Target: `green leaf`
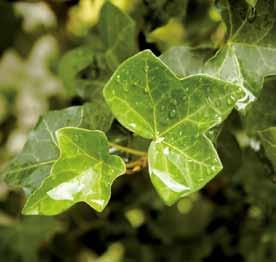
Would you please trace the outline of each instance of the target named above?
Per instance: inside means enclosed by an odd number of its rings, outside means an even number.
[[[248,133],[255,135],[258,131],[266,129],[272,126],[276,126],[276,109],[275,105],[276,89],[276,81],[267,81],[258,98],[252,105],[244,118],[245,126]]]
[[[111,193],[111,186],[114,180],[125,172],[125,165],[122,159],[117,156],[112,156],[108,154],[108,142],[103,132],[99,131],[93,131],[77,128],[61,128],[56,133],[57,140],[60,150],[60,156],[53,166],[51,172],[50,176],[46,178],[38,189],[31,194],[27,201],[23,210],[23,214],[37,214],[52,215],[60,213],[74,204],[81,201],[85,202],[98,211],[102,211],[109,201]]]
[[[58,158],[59,152],[55,135],[55,131],[60,128],[68,126],[79,127],[83,127],[91,129],[100,129],[104,131],[108,130],[112,121],[112,117],[106,109],[106,105],[102,103],[88,103],[82,106],[79,106],[57,111],[52,111],[41,117],[35,129],[31,132],[25,145],[22,151],[11,163],[5,172],[6,177],[5,178],[8,183],[15,186],[21,186],[25,188],[27,192],[32,191],[39,186],[43,179],[49,175],[51,167],[56,159]]]
[[[116,118],[127,128],[140,136],[153,140],[149,149],[149,171],[152,182],[161,196],[167,204],[171,204],[181,197],[200,189],[223,168],[214,147],[205,134],[207,130],[223,121],[232,110],[236,102],[243,94],[238,86],[204,75],[196,75],[182,79],[177,78],[163,63],[150,52],[146,50],[128,59],[118,68],[104,89],[104,96]]]
[[[264,146],[265,152],[268,158],[271,162],[273,164],[275,171],[276,169],[276,127],[271,127],[264,130],[258,132],[260,138],[263,146]]]
[[[59,74],[63,81],[65,87],[71,95],[77,94],[87,99],[94,99],[102,94],[102,89],[109,76],[110,76],[115,68],[124,60],[135,53],[137,49],[135,41],[135,23],[128,15],[124,13],[117,7],[108,1],[103,6],[101,10],[99,22],[99,29],[103,44],[103,50],[99,50],[87,45],[81,46],[66,53],[61,60],[59,67]]]
[[[100,33],[106,50],[105,53],[107,63],[112,71],[124,60],[135,53],[137,49],[135,41],[135,22],[128,15],[124,13],[117,7],[110,2],[108,0],[102,7],[100,16],[99,25]]]
[[[243,109],[256,98],[263,86],[264,77],[276,74],[276,17],[274,9],[274,0],[264,1],[258,1],[255,8],[248,6],[244,0],[232,1],[224,0],[220,2],[220,6],[223,18],[227,25],[228,35],[228,40],[225,46],[218,51],[215,55],[205,62],[199,70],[229,82],[240,85],[246,93],[245,97],[238,101],[237,106],[238,109]],[[187,61],[192,58],[192,64],[196,64],[201,65],[203,58],[198,58],[193,49],[183,48],[181,52],[172,50],[166,53],[162,58],[169,66],[178,73],[184,68],[188,67]],[[182,76],[186,76],[187,70],[184,71]]]
[[[245,0],[250,6],[255,7],[257,2],[257,0]]]
[[[205,48],[194,48],[186,46],[177,46],[179,47],[174,47],[163,53],[160,57],[161,60],[170,67],[170,68],[177,76],[181,77],[185,77],[191,75],[200,73],[204,73],[204,66],[207,59],[213,54],[213,50]]]
[[[65,87],[71,95],[77,94],[83,97],[93,97],[94,92],[103,87],[105,80],[108,75],[109,71],[101,54],[96,53],[90,46],[81,46],[70,51],[65,54],[61,60],[59,67],[59,74],[63,81]]]
[[[244,118],[245,126],[248,134],[254,136],[258,136],[264,148],[266,155],[273,165],[276,171],[276,114],[275,101],[276,91],[275,87],[276,81],[268,81],[265,83],[265,87],[256,101],[252,105],[252,106]]]
[[[33,216],[31,217],[26,217],[21,221],[16,221],[10,225],[0,225],[0,248],[1,260],[8,261],[36,262],[39,261],[38,252],[41,245],[46,243],[55,233],[62,230],[61,225],[53,218]]]

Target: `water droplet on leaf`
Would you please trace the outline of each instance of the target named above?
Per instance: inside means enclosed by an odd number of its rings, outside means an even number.
[[[177,110],[174,109],[170,110],[169,114],[169,118],[172,119],[176,117],[176,111]]]

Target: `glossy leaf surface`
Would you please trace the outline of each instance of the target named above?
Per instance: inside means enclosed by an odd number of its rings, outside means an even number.
[[[243,0],[235,1],[224,1],[219,2],[222,16],[227,26],[228,36],[228,40],[225,46],[218,51],[213,57],[203,63],[204,56],[197,56],[200,51],[189,48],[183,48],[173,49],[164,54],[161,58],[177,73],[183,73],[182,76],[186,76],[188,72],[182,68],[189,68],[188,62],[192,59],[192,65],[196,65],[197,72],[203,72],[217,77],[226,81],[240,85],[246,91],[246,96],[237,102],[237,109],[243,109],[251,102],[255,100],[263,85],[264,77],[276,74],[276,47],[275,43],[276,27],[276,15],[274,9],[274,1],[258,1],[255,8],[248,5]]]
[[[243,94],[238,86],[204,75],[197,75],[181,79],[177,78],[161,61],[150,52],[146,50],[130,58],[119,67],[105,87],[104,92],[105,98],[116,118],[127,128],[140,136],[153,140],[149,149],[149,170],[151,179],[158,192],[167,204],[171,204],[181,197],[201,188],[220,171],[222,167],[213,145],[205,135],[207,130],[223,121],[232,110],[236,102]]]
[[[111,192],[111,185],[116,178],[125,172],[125,166],[123,160],[117,156],[112,156],[108,154],[108,142],[103,132],[76,128],[61,128],[56,133],[57,140],[60,150],[60,156],[53,166],[51,172],[50,176],[46,178],[38,189],[34,191],[27,201],[23,210],[23,214],[36,214],[53,215],[61,212],[76,203],[81,201],[85,202],[98,211],[102,211],[108,202]]]
[[[68,126],[81,127],[92,129],[99,129],[105,131],[109,129],[112,119],[112,117],[106,109],[106,105],[102,103],[89,103],[82,106],[73,107],[62,110],[49,112],[45,116],[41,117],[35,129],[31,132],[25,145],[22,151],[11,163],[5,172],[6,176],[6,181],[11,185],[24,187],[28,193],[38,187],[45,177],[47,177],[54,162],[58,157],[59,153],[55,132],[60,128]]]

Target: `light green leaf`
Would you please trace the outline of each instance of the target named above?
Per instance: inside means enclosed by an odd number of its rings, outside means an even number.
[[[149,169],[152,182],[161,196],[167,204],[172,204],[179,198],[201,188],[221,170],[222,166],[213,145],[205,134],[207,130],[223,121],[232,110],[236,102],[243,94],[238,86],[204,75],[196,75],[182,79],[177,78],[163,63],[150,52],[146,50],[130,58],[121,65],[104,88],[104,96],[116,118],[127,128],[140,136],[153,140],[149,149]]]
[[[123,160],[117,156],[112,156],[108,154],[108,142],[103,132],[99,131],[93,131],[77,128],[61,128],[56,133],[57,140],[60,150],[60,156],[53,166],[51,172],[50,176],[46,178],[38,189],[34,191],[27,201],[23,210],[23,214],[37,214],[52,215],[60,213],[74,204],[81,201],[85,202],[98,211],[102,211],[109,201],[111,193],[111,186],[114,180],[125,172],[125,166]]]
[[[204,73],[204,66],[206,61],[213,53],[211,49],[199,48],[194,48],[186,46],[177,46],[179,47],[174,47],[163,53],[160,57],[161,60],[170,67],[170,68],[177,76],[182,77],[200,73]]]
[[[257,0],[245,0],[250,6],[255,7],[257,2]]]
[[[102,103],[89,103],[82,106],[72,107],[67,109],[56,111],[52,111],[41,117],[35,129],[31,132],[25,145],[22,151],[11,163],[5,172],[6,177],[5,178],[8,183],[15,186],[21,186],[25,188],[27,193],[38,187],[45,177],[49,175],[51,167],[56,159],[58,158],[59,152],[55,135],[55,131],[60,128],[68,126],[79,127],[83,127],[91,129],[98,129],[106,131],[109,129],[112,119],[112,117],[106,109],[106,105]]]
[[[199,69],[200,71],[241,86],[246,93],[245,97],[238,101],[237,108],[241,110],[254,100],[259,93],[263,85],[264,77],[276,74],[276,18],[273,0],[265,1],[258,1],[255,8],[250,7],[243,0],[231,1],[224,0],[220,2],[222,15],[227,26],[228,34],[228,40],[225,46],[218,51],[213,57],[203,63],[203,67]],[[172,69],[178,73],[183,73],[182,76],[186,76],[190,72],[181,68],[189,68],[187,62],[192,58],[192,64],[196,64],[201,65],[203,59],[194,54],[194,50],[185,48],[179,52],[172,50],[163,55],[162,58]]]

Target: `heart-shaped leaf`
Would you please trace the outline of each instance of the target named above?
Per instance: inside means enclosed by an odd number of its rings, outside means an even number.
[[[111,194],[111,186],[114,180],[125,172],[125,165],[121,157],[108,155],[108,142],[103,132],[99,131],[93,131],[77,128],[61,128],[56,133],[57,140],[60,151],[60,156],[51,169],[51,174],[43,182],[40,187],[31,194],[27,201],[23,210],[23,214],[37,214],[52,215],[57,214],[68,208],[74,204],[81,201],[85,202],[98,211],[102,211],[108,202]]]
[[[197,75],[181,79],[177,78],[151,51],[146,50],[128,59],[118,68],[104,89],[104,96],[116,118],[128,129],[145,138],[153,140],[149,149],[149,170],[151,179],[158,192],[167,204],[172,204],[179,198],[201,188],[220,171],[222,167],[214,147],[205,134],[207,130],[223,121],[232,110],[237,100],[244,94],[238,86],[204,75]]]

